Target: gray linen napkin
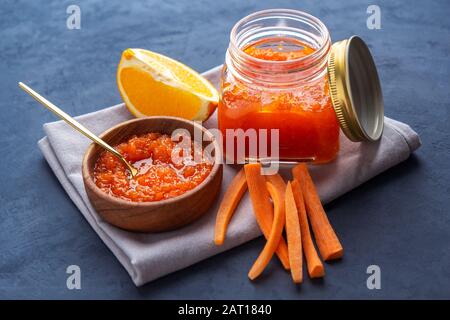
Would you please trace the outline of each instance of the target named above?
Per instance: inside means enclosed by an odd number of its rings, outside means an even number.
[[[248,194],[244,196],[231,222],[224,246],[217,247],[213,242],[214,224],[219,202],[225,189],[235,174],[235,169],[225,165],[221,196],[215,205],[199,221],[176,231],[154,234],[143,234],[127,232],[110,225],[102,220],[89,203],[84,187],[81,174],[81,163],[83,155],[90,141],[61,121],[44,124],[44,129],[47,136],[40,140],[38,144],[44,156],[65,190],[92,227],[129,273],[134,283],[138,286],[234,247],[259,236],[260,232],[254,219]],[[322,201],[326,203],[347,192],[385,170],[405,160],[421,143],[418,135],[407,125],[385,117],[385,129],[381,140],[377,143],[352,143],[341,133],[341,149],[338,159],[330,164],[311,167],[311,173],[316,184]],[[77,117],[78,120],[95,133],[99,134],[114,125],[132,118],[122,103],[102,110]],[[220,75],[220,66],[203,73],[214,85],[218,86]],[[215,115],[206,123],[206,127],[215,127],[217,119]]]

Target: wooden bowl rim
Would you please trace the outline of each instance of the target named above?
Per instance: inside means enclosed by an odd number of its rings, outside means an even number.
[[[147,117],[136,118],[122,122],[106,130],[98,136],[102,139],[106,135],[124,126],[137,122],[153,119],[168,120],[172,121],[183,122],[194,127],[201,129],[203,134],[207,134],[214,146],[215,155],[214,156],[214,163],[210,173],[201,183],[192,189],[178,196],[171,198],[157,201],[139,202],[129,201],[108,194],[100,189],[93,180],[91,173],[88,169],[88,157],[93,150],[96,144],[93,141],[89,146],[84,155],[82,162],[82,178],[98,196],[104,200],[114,204],[136,208],[147,208],[170,204],[182,201],[190,197],[205,187],[219,172],[219,170],[222,165],[218,160],[220,155],[220,147],[215,137],[208,129],[196,122],[182,118],[169,116],[151,116]],[[151,132],[151,128],[149,128],[149,132]],[[85,177],[89,177],[86,180]]]

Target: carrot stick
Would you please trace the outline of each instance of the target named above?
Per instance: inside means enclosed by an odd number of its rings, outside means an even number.
[[[297,164],[292,170],[294,178],[299,182],[304,198],[308,216],[321,256],[326,261],[341,258],[343,255],[343,248],[328,219],[323,207],[311,177],[305,164]]]
[[[227,228],[230,221],[234,213],[237,206],[247,189],[246,179],[243,167],[236,175],[231,182],[227,189],[225,193],[222,201],[219,208],[216,219],[215,232],[215,238],[214,240],[216,245],[222,245],[225,239]]]
[[[269,193],[268,193],[264,176],[261,175],[261,164],[257,163],[244,165],[245,173],[249,192],[257,222],[262,232],[266,239],[269,239],[273,222],[273,207],[270,201]],[[289,268],[289,259],[287,245],[283,238],[281,238],[276,252],[284,268],[288,270]]]
[[[274,188],[275,186],[276,191],[279,195],[279,197],[281,200],[280,204],[280,208],[284,213],[285,211],[285,200],[286,184],[284,180],[279,173],[274,175],[265,175],[266,182],[267,182],[271,183]],[[289,260],[289,250],[287,245],[287,251],[286,249],[287,256],[288,262]],[[286,243],[283,234],[281,238],[283,243]],[[290,263],[289,262],[289,268],[287,268],[287,271],[290,267]]]
[[[308,273],[311,278],[316,278],[323,277],[325,273],[324,267],[317,253],[312,240],[310,231],[302,192],[298,180],[293,180],[291,184],[292,190],[294,197],[298,213],[300,225],[303,251],[307,262]]]
[[[286,189],[286,184],[284,180],[279,173],[274,175],[266,175],[265,177],[267,182],[270,182],[277,190],[282,196],[282,199],[284,199],[284,197]]]
[[[298,213],[290,181],[288,182],[285,194],[285,204],[286,226],[287,241],[288,245],[289,258],[291,269],[291,273],[294,283],[301,283],[303,274],[302,269],[303,265],[302,254],[302,243],[301,232]]]
[[[252,281],[261,274],[269,262],[276,250],[280,242],[285,223],[285,213],[282,207],[283,200],[280,196],[280,194],[277,190],[272,184],[268,182],[267,184],[267,189],[273,201],[275,214],[274,215],[273,224],[268,238],[266,244],[249,272],[248,276]]]

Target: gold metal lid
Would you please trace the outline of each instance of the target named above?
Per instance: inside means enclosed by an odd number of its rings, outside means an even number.
[[[368,48],[362,39],[357,36],[352,36],[351,38],[337,42],[332,46],[328,61],[328,76],[332,103],[341,127],[346,136],[353,141],[375,141],[379,140],[383,131],[384,123],[384,105],[380,83],[375,64]]]

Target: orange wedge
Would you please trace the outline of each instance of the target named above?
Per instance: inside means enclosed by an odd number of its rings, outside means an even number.
[[[117,73],[117,82],[120,93],[129,111],[137,117],[152,116],[159,115],[180,117],[191,120],[206,121],[214,111],[219,101],[219,94],[210,82],[192,69],[177,61],[160,54],[151,51],[140,49],[127,49],[123,52]]]

